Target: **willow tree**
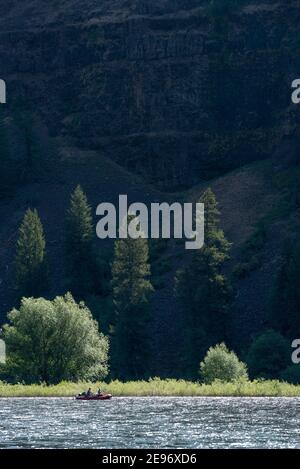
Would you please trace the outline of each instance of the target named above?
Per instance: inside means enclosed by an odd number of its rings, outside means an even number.
[[[76,303],[70,293],[62,297],[57,297],[52,301],[41,298],[36,299],[30,298],[23,298],[19,309],[14,309],[7,315],[11,323],[4,326],[4,335],[7,351],[7,358],[5,368],[6,372],[10,378],[17,382],[36,383],[44,382],[48,384],[57,383],[63,380],[73,381],[84,380],[95,380],[105,378],[108,372],[108,350],[109,346],[107,338],[99,332],[97,323],[92,317],[91,313],[84,303]]]

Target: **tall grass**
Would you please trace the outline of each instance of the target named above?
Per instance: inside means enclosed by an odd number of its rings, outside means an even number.
[[[217,381],[210,385],[203,384],[181,380],[162,380],[158,378],[154,378],[147,381],[126,382],[114,381],[108,383],[91,383],[87,382],[77,383],[63,382],[57,385],[47,386],[42,384],[38,385],[27,385],[21,384],[9,385],[0,381],[0,397],[71,397],[91,387],[96,391],[99,387],[103,390],[110,393],[114,396],[212,396],[250,396],[248,397],[273,396],[300,397],[300,386],[277,381],[243,381],[232,383],[224,383]]]

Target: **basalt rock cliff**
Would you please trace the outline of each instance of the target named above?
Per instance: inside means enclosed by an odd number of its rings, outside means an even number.
[[[83,1],[29,0],[0,2],[0,73],[8,85],[8,107],[13,110],[23,107],[38,115],[52,136],[62,136],[81,148],[97,150],[133,172],[140,174],[161,188],[174,189],[188,187],[259,159],[268,158],[286,135],[296,134],[300,116],[291,105],[291,81],[298,76],[300,65],[299,46],[300,1],[224,1],[229,7],[220,9],[203,0],[89,0]]]

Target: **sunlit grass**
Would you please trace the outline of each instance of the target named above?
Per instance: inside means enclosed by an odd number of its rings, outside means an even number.
[[[11,385],[0,382],[0,397],[71,397],[91,387],[95,391],[100,387],[103,391],[111,393],[114,396],[204,396],[247,396],[251,397],[268,396],[280,396],[293,397],[300,396],[300,386],[277,381],[243,381],[232,383],[215,382],[210,385],[203,384],[181,380],[163,380],[155,378],[148,381],[140,381],[123,383],[119,381],[113,381],[109,383],[91,383],[87,382],[81,383],[77,383],[63,382],[57,385],[50,386],[42,385],[27,385],[19,384]]]

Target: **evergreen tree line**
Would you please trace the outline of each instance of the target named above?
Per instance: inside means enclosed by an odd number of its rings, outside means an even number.
[[[91,208],[82,189],[79,185],[72,194],[66,217],[64,254],[66,270],[66,287],[76,299],[98,304],[99,315],[95,314],[97,307],[91,308],[103,331],[110,337],[110,368],[112,377],[125,380],[149,378],[149,328],[151,297],[154,289],[152,283],[148,239],[119,239],[115,241],[111,262],[102,259],[96,251],[93,239],[93,221]],[[230,244],[220,226],[220,214],[215,194],[209,188],[199,200],[205,205],[205,246],[200,250],[194,251],[188,265],[176,273],[175,284],[176,296],[184,310],[185,326],[185,341],[182,345],[182,360],[176,374],[187,378],[198,379],[199,364],[210,347],[219,343],[231,341],[231,312],[233,297],[233,287],[229,276],[224,274],[226,263],[230,257]],[[268,324],[260,337],[255,338],[247,354],[247,362],[252,376],[276,377],[289,367],[289,340],[300,327],[299,298],[300,248],[293,242],[285,254],[283,263],[277,279],[270,308]],[[20,226],[16,249],[16,284],[20,297],[36,297],[46,295],[49,290],[49,272],[44,231],[37,211],[28,209]],[[275,348],[281,358],[275,362],[270,355]]]
[[[92,212],[86,196],[79,185],[71,195],[70,204],[66,215],[64,253],[65,257],[65,266],[66,288],[78,300],[84,299],[108,297],[108,308],[107,332],[111,337],[111,371],[113,376],[125,379],[142,377],[147,369],[147,356],[148,352],[146,326],[149,308],[149,296],[153,289],[150,280],[149,249],[147,240],[141,239],[134,240],[128,239],[115,241],[113,259],[111,263],[111,274],[107,265],[96,251],[93,240],[93,223]],[[16,286],[19,298],[24,297],[35,297],[46,296],[50,288],[50,271],[47,256],[44,230],[37,210],[28,209],[19,230],[15,258]],[[101,310],[98,318],[101,323]]]
[[[149,339],[148,326],[150,311],[150,298],[153,290],[149,260],[149,245],[146,239],[120,239],[115,241],[110,275],[107,266],[103,267],[93,242],[93,221],[91,208],[82,189],[78,186],[72,194],[69,208],[66,215],[64,251],[65,255],[66,289],[70,291],[76,299],[89,299],[90,295],[101,297],[109,297],[107,328],[106,332],[111,336],[111,372],[113,376],[124,379],[133,379],[147,377],[149,365]],[[210,345],[225,339],[226,317],[230,299],[230,287],[221,270],[224,263],[228,257],[229,244],[219,226],[219,214],[214,194],[208,189],[201,200],[206,205],[206,246],[195,254],[190,266],[177,274],[176,287],[179,300],[186,304],[186,342],[184,346],[184,367],[188,375],[196,375],[200,359]],[[42,223],[36,210],[28,209],[20,226],[16,254],[16,284],[20,297],[37,297],[46,295],[49,290],[49,266],[47,261],[46,244]],[[103,320],[100,313],[99,321]]]

